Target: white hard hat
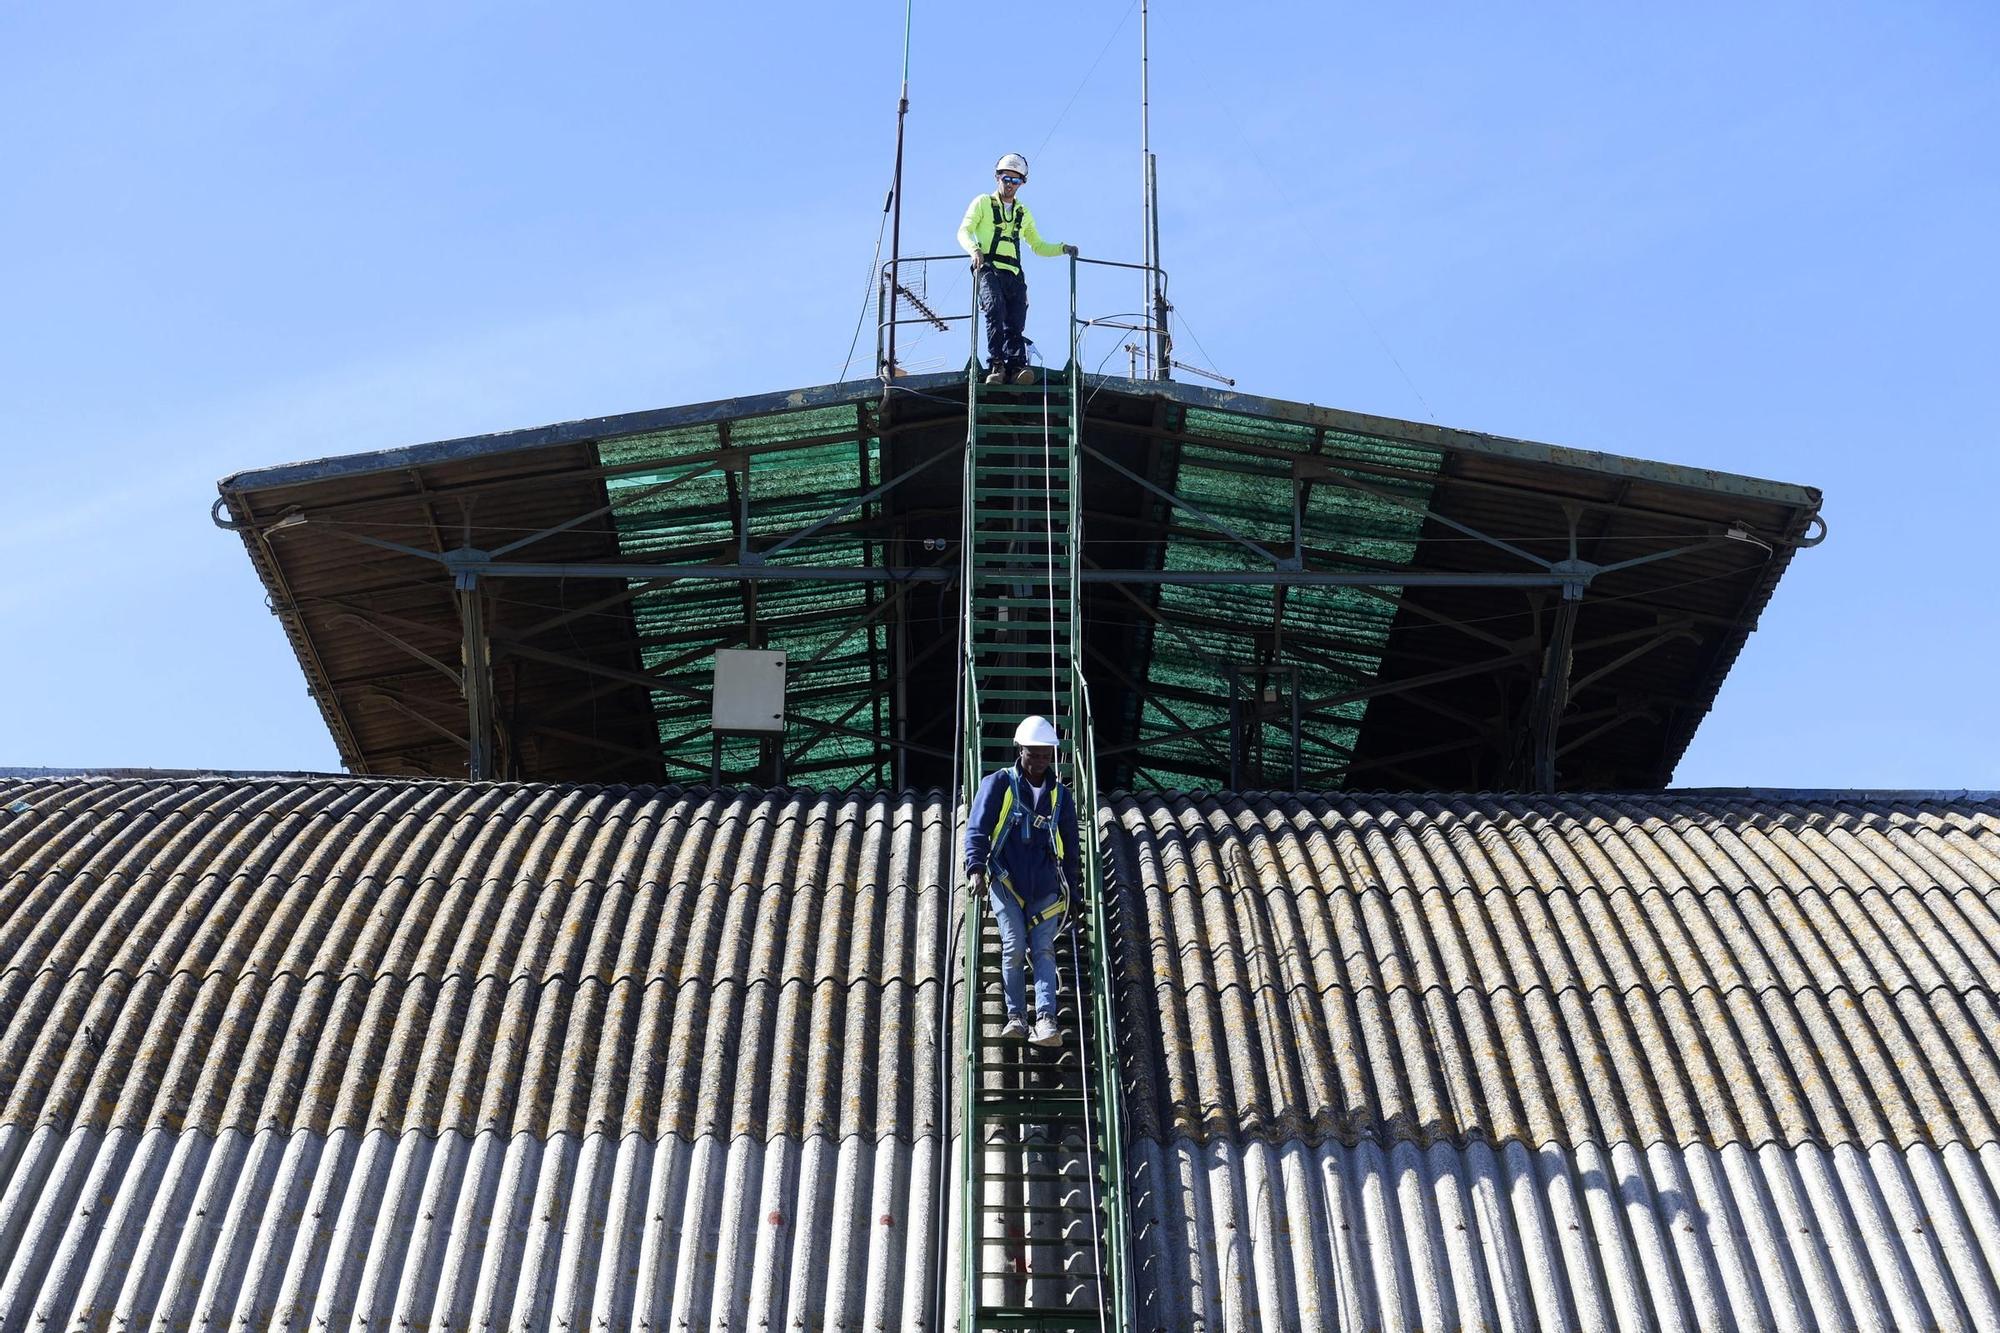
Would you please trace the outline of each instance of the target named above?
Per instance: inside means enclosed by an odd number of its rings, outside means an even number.
[[[1039,715],[1032,715],[1021,721],[1014,734],[1014,743],[1018,746],[1045,746],[1054,747],[1060,744],[1057,730],[1049,720]]]
[[[1017,173],[1025,179],[1029,173],[1027,159],[1018,153],[1009,153],[1002,156],[995,165],[995,172],[1010,171]]]

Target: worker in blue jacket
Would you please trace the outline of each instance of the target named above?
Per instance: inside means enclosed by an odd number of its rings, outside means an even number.
[[[1060,1046],[1063,1037],[1056,1020],[1059,981],[1053,943],[1070,907],[1071,886],[1080,884],[1080,849],[1075,798],[1051,772],[1059,739],[1055,727],[1044,717],[1030,716],[1016,729],[1017,763],[987,775],[973,800],[964,840],[964,868],[971,897],[987,896],[998,923],[1001,940],[1001,976],[1006,1015],[1002,1038],[1027,1038],[1039,1046]],[[1025,1021],[1025,962],[1031,960],[1035,986],[1035,1016],[1031,1035]]]

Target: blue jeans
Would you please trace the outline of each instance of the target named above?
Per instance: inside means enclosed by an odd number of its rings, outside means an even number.
[[[1059,914],[1029,929],[1025,911],[1009,892],[996,884],[989,885],[989,902],[997,921],[1001,942],[1001,978],[1005,1008],[1009,1018],[1024,1015],[1026,981],[1023,964],[1024,958],[1032,962],[1035,985],[1035,1013],[1056,1016],[1058,1002],[1059,979],[1053,943],[1064,918]]]
[[[985,319],[989,362],[989,368],[1022,368],[1028,364],[1027,341],[1024,334],[1027,303],[1025,277],[1018,273],[1000,271],[990,262],[981,267],[978,273],[978,303]]]

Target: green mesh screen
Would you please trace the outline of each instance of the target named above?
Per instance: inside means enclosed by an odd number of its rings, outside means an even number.
[[[1297,666],[1297,689],[1307,701],[1352,691],[1374,681],[1397,608],[1376,592],[1351,588],[1160,585],[1156,607],[1172,627],[1154,627],[1143,675],[1147,688],[1136,719],[1140,739],[1149,738],[1127,779],[1133,787],[1216,787],[1227,781],[1231,666],[1236,666],[1243,711],[1244,782],[1249,785],[1290,786],[1289,672],[1260,678],[1256,667],[1265,660]],[[1436,450],[1221,411],[1189,408],[1183,423],[1188,435],[1321,457],[1333,470],[1416,505],[1411,508],[1325,479],[1311,482],[1300,523],[1307,566],[1331,571],[1408,564],[1414,553],[1431,484],[1443,461]],[[1279,556],[1291,553],[1293,486],[1288,458],[1257,460],[1240,453],[1190,441],[1181,450],[1174,490],[1184,500]],[[1308,787],[1339,787],[1367,708],[1366,700],[1309,710],[1302,732],[1301,778]],[[1178,571],[1269,569],[1254,552],[1183,510],[1172,519],[1183,534],[1167,544],[1163,566]],[[1274,620],[1278,634],[1312,639],[1311,656],[1281,650],[1268,657]],[[1260,687],[1285,716],[1259,724],[1249,721]],[[1392,468],[1415,478],[1339,468],[1342,461]]]
[[[632,605],[641,658],[662,680],[651,698],[669,774],[682,779],[709,771],[713,645],[755,620],[764,646],[788,652],[787,773],[802,782],[835,787],[889,782],[889,761],[875,738],[889,733],[886,628],[862,623],[885,592],[874,584],[831,582],[758,583],[753,609],[740,583],[691,581],[640,593]],[[656,563],[733,563],[737,558],[737,511],[723,471],[691,472],[690,460],[726,447],[751,453],[746,526],[760,550],[826,517],[880,481],[881,450],[852,404],[670,429],[600,442],[623,555]],[[1320,478],[1311,482],[1301,516],[1306,562],[1315,569],[1398,567],[1412,560],[1441,451],[1229,411],[1187,408],[1180,425],[1193,439],[1178,448],[1174,486],[1181,497],[1277,555],[1289,554],[1292,540],[1290,456],[1309,455],[1415,508]],[[1218,585],[1161,585],[1156,607],[1167,624],[1149,630],[1134,723],[1143,745],[1115,777],[1134,787],[1216,787],[1226,781],[1231,666],[1252,705],[1280,594],[1273,588]],[[1396,609],[1384,596],[1361,589],[1294,587],[1284,592],[1280,634],[1311,640],[1310,656],[1286,647],[1273,660],[1297,669],[1299,694],[1307,701],[1352,691],[1375,681]],[[1340,787],[1368,706],[1361,701],[1310,710],[1301,744],[1305,785]],[[1269,568],[1251,552],[1182,510],[1163,556],[1168,569],[1230,571]],[[1265,678],[1279,716],[1244,730],[1245,782],[1289,786],[1288,672]],[[771,564],[864,565],[882,558],[838,525],[767,558]],[[745,781],[761,762],[756,738],[726,738],[721,756],[724,780]]]
[[[762,647],[787,652],[786,776],[817,786],[840,787],[888,781],[887,761],[871,737],[885,734],[884,629],[880,623],[857,627],[883,594],[875,584],[822,581],[760,582],[751,606],[742,583],[690,580],[639,594],[631,606],[643,663],[669,687],[652,692],[660,739],[672,777],[708,772],[711,761],[710,705],[716,640],[736,634],[727,647],[750,647],[740,636],[746,624],[758,625]],[[737,420],[721,425],[694,426],[604,441],[598,447],[615,513],[621,554],[658,563],[736,563],[739,508],[723,470],[707,471],[652,494],[645,493],[690,471],[684,460],[726,447],[750,452],[746,522],[753,549],[761,550],[831,515],[880,481],[880,441],[862,434],[857,408],[849,405]],[[836,525],[766,558],[770,566],[873,564],[880,558]],[[753,737],[725,737],[720,760],[724,781],[743,780],[760,765],[760,741]]]

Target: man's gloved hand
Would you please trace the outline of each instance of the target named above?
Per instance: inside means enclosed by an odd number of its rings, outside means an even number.
[[[1080,252],[1078,247],[1074,245],[1064,245],[1061,250],[1068,256],[1074,258],[1079,256]]]
[[[972,267],[975,271],[981,268],[986,262],[986,257],[982,251],[975,249],[971,255],[971,261]]]
[[[984,872],[975,871],[968,874],[966,878],[967,886],[967,893],[969,901],[976,902],[984,898],[986,894],[986,876]]]

